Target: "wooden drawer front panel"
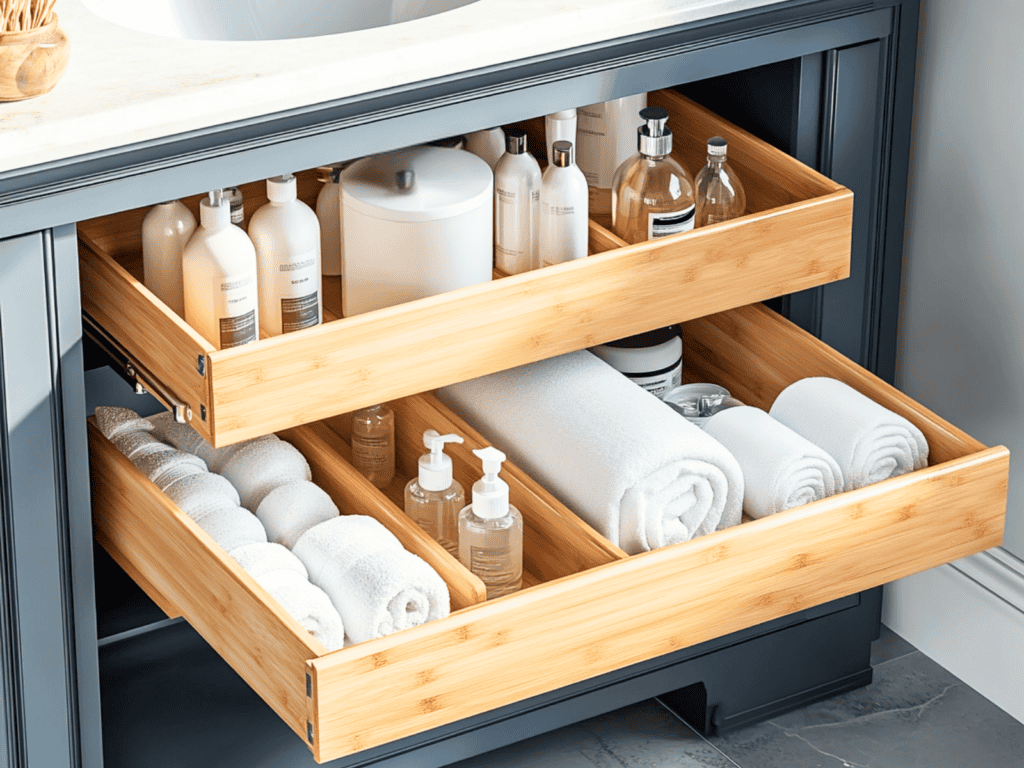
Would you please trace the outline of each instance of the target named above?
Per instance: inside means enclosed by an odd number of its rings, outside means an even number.
[[[347,465],[346,419],[335,419],[286,433],[309,456],[316,478],[347,511],[375,515],[433,564],[451,585],[456,609],[449,618],[329,654],[307,635],[233,562],[91,427],[97,538],[134,575],[185,616],[302,738],[307,738],[318,762],[338,758],[727,634],[972,554],[1002,542],[1009,454],[1003,446],[989,449],[764,307],[750,305],[684,325],[688,378],[719,382],[749,404],[767,408],[781,388],[807,375],[829,375],[845,381],[921,427],[930,444],[932,464],[925,469],[665,549],[627,557],[579,521],[548,493],[513,466],[507,470],[513,501],[525,513],[528,589],[485,603],[478,584],[395,508],[404,477],[381,493]],[[477,433],[426,393],[395,402],[400,475],[411,476],[423,428],[456,431],[468,439],[464,446],[450,446],[457,476],[465,485],[475,478],[477,461],[468,451],[484,443]]]
[[[81,223],[83,306],[137,361],[193,411],[192,424],[217,446],[312,421],[718,311],[844,278],[849,272],[853,193],[673,92],[652,93],[650,102],[668,108],[677,136],[676,155],[692,172],[704,165],[704,141],[715,134],[730,141],[730,160],[746,184],[748,208],[743,218],[660,240],[629,246],[592,221],[591,257],[419,300],[229,350],[216,351],[139,282],[141,209]],[[265,198],[263,181],[243,187],[250,213]],[[311,173],[300,174],[300,195],[311,202],[318,188]],[[338,280],[326,280],[325,307],[340,306]]]

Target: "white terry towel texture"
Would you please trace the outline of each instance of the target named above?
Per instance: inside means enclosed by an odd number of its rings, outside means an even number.
[[[845,483],[844,490],[857,489],[888,478],[902,475],[927,466],[929,448],[923,433],[907,419],[894,413],[840,381],[824,377],[811,377],[795,382],[781,392],[770,409],[770,415],[829,453],[840,466]]]
[[[149,453],[167,452],[175,450],[172,446],[162,441],[149,432],[141,430],[124,432],[112,438],[111,442],[128,458],[134,461]]]
[[[704,430],[728,449],[739,462],[744,478],[744,511],[753,518],[765,517],[842,492],[844,485],[840,468],[834,459],[822,449],[771,417],[764,411],[755,407],[743,406],[720,411],[706,422]]]
[[[369,517],[353,515],[338,517],[311,528],[300,537],[293,550],[306,567],[311,581],[327,593],[340,613],[350,640],[357,643],[380,637],[450,615],[450,599],[446,583],[425,561],[403,549],[400,543],[384,526]]]
[[[172,449],[171,451],[151,452],[136,456],[133,461],[140,471],[146,474],[148,478],[158,485],[167,485],[161,480],[165,475],[181,465],[191,465],[197,467],[203,474],[208,470],[204,461],[195,455],[181,451]]]
[[[334,650],[344,647],[345,629],[341,616],[326,593],[300,575],[290,570],[275,570],[254,578],[278,602],[285,611],[329,650]]]
[[[238,490],[243,508],[255,511],[265,496],[278,486],[297,480],[312,480],[311,470],[304,456],[292,444],[279,440],[259,440],[242,445],[224,463],[221,472]]]
[[[512,461],[545,486],[602,535],[631,554],[658,548],[740,523],[744,485],[739,464],[717,441],[588,351],[580,351],[438,389],[437,396],[507,454]]]
[[[126,408],[116,407],[100,406],[95,409],[94,414],[97,426],[103,435],[109,440],[126,433],[137,431],[150,431],[154,428],[147,420],[140,417],[135,411]]]
[[[231,483],[221,476],[210,472],[202,473],[186,477],[168,487],[166,493],[184,512],[194,519],[198,519],[201,514],[201,510],[215,503],[219,498],[228,502],[233,506],[239,506],[240,500],[237,491]]]
[[[157,436],[180,450],[197,455],[205,461],[211,472],[221,472],[223,465],[229,457],[243,446],[260,441],[278,441],[277,436],[273,434],[215,449],[194,429],[189,425],[176,422],[170,413],[164,412],[151,417],[148,420]]]
[[[191,476],[208,474],[205,470],[195,464],[183,463],[177,465],[170,470],[161,474],[156,483],[159,488],[166,493],[175,485],[179,482]]]
[[[238,506],[226,506],[211,511],[195,522],[220,546],[227,552],[247,544],[266,543],[266,533],[261,523],[252,513]]]
[[[248,573],[255,578],[280,570],[291,571],[301,576],[303,580],[308,580],[308,573],[301,561],[288,548],[276,543],[269,542],[248,544],[232,549],[228,554]]]
[[[339,510],[329,495],[318,486],[307,480],[298,480],[277,486],[264,497],[255,512],[267,531],[268,540],[279,543],[291,548],[306,530],[339,515]]]

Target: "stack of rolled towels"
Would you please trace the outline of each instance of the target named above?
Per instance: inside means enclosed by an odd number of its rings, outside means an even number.
[[[810,377],[795,382],[780,393],[768,413],[754,407],[738,407],[716,413],[705,425],[705,431],[725,446],[739,461],[745,480],[744,512],[756,519],[927,467],[928,443],[918,427],[842,382],[828,377]]]
[[[368,516],[342,516],[330,496],[313,482],[309,464],[295,447],[272,434],[219,449],[212,448],[192,427],[175,422],[167,412],[145,420],[129,409],[100,407],[95,410],[99,429],[278,602],[284,610],[329,650],[378,637],[448,615],[450,607],[447,585],[428,564],[406,550],[385,527]]]
[[[437,396],[493,442],[500,443],[510,459],[553,492],[562,502],[609,540],[631,555],[682,541],[740,523],[744,483],[739,463],[720,443],[588,351],[580,351],[438,389]]]

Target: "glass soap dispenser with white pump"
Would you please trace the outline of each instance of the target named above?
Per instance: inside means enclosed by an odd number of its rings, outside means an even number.
[[[465,495],[463,487],[453,476],[453,466],[451,458],[443,452],[446,443],[463,443],[463,438],[455,434],[440,435],[436,430],[428,429],[423,434],[423,442],[430,452],[419,457],[417,478],[409,481],[405,489],[405,510],[408,516],[429,535],[438,542],[455,558],[459,557],[459,539],[458,522],[459,514],[465,505]]]
[[[648,107],[639,112],[644,124],[638,130],[638,154],[625,161],[615,172],[612,193],[612,217],[613,229],[618,236],[631,244],[693,230],[695,221],[695,187],[693,176],[672,157],[672,133],[667,126],[668,111],[659,107]]]
[[[500,450],[490,447],[472,451],[483,463],[484,476],[472,486],[472,505],[465,507],[459,515],[459,558],[462,564],[483,581],[490,599],[517,591],[522,587],[523,518],[520,512],[509,503],[509,486],[497,476],[506,457]]]

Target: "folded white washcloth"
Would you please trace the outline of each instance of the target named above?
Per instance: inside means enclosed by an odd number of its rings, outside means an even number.
[[[214,507],[219,498],[233,506],[239,506],[240,500],[237,491],[231,483],[221,476],[210,472],[202,473],[186,477],[168,487],[165,493],[187,514],[195,520],[204,514],[203,510]]]
[[[147,420],[140,417],[135,411],[125,408],[118,407],[98,406],[94,413],[97,426],[103,435],[109,440],[127,432],[140,431],[151,431],[153,427]]]
[[[205,473],[207,469],[205,462],[194,454],[172,449],[171,451],[155,452],[146,453],[133,459],[133,463],[151,480],[158,485],[165,484],[162,477],[181,465],[191,465],[197,467]]]
[[[349,638],[354,642],[362,642],[447,616],[450,611],[450,599],[446,583],[425,561],[403,549],[395,537],[376,521],[364,516],[341,516],[311,528],[302,535],[293,550],[306,567],[311,581],[328,594],[341,615]]]
[[[743,480],[739,464],[717,441],[588,351],[580,351],[442,388],[435,394],[610,541],[632,554],[683,541],[737,524],[742,514]]]
[[[755,518],[761,518],[842,492],[844,485],[841,471],[834,459],[822,449],[772,418],[764,411],[755,407],[743,406],[720,411],[706,422],[703,430],[725,446],[739,462],[744,478],[744,512]]]
[[[266,533],[261,523],[251,512],[239,506],[227,507],[221,506],[195,521],[211,538],[227,552],[248,544],[259,543],[266,543]]]
[[[929,448],[923,433],[909,421],[879,404],[842,382],[827,377],[811,377],[795,382],[781,392],[770,409],[770,415],[823,449],[837,461],[844,479],[844,490],[853,490],[892,477],[896,477],[927,466]]]
[[[265,527],[269,540],[292,548],[303,532],[314,526],[338,516],[340,513],[330,496],[317,485],[307,480],[298,480],[277,486],[264,497],[255,513]]]
[[[195,454],[204,460],[211,472],[221,472],[224,462],[235,452],[245,445],[260,441],[278,441],[277,436],[273,434],[219,448],[215,448],[208,443],[202,435],[189,425],[176,422],[170,413],[164,412],[148,418],[156,436],[180,450]]]
[[[300,451],[289,443],[279,440],[258,440],[241,446],[224,462],[221,473],[235,486],[240,495],[243,507],[255,511],[265,496],[278,486],[298,480],[311,480],[310,467]]]
[[[248,573],[255,578],[278,570],[292,571],[301,576],[303,580],[308,580],[308,573],[301,561],[288,549],[280,544],[269,542],[248,544],[231,550],[228,554]]]
[[[342,618],[327,594],[304,577],[290,570],[275,570],[256,577],[256,581],[278,602],[285,611],[329,650],[335,650],[345,646],[345,629]]]
[[[114,437],[111,441],[125,456],[133,461],[149,453],[173,451],[173,447],[162,441],[149,432],[141,430],[136,430],[122,433]]]

